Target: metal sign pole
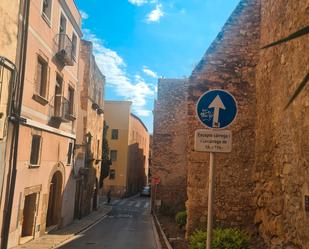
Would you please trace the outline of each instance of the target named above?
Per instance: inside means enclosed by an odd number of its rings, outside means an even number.
[[[214,190],[215,180],[215,152],[222,153],[229,153],[232,149],[232,135],[230,131],[226,130],[217,130],[218,128],[223,129],[227,127],[235,120],[237,113],[237,103],[233,95],[227,91],[220,89],[214,89],[206,92],[200,97],[196,105],[196,112],[198,120],[204,125],[208,127],[211,130],[202,130],[200,129],[195,131],[195,137],[194,150],[202,152],[210,152],[209,182],[208,205],[207,230],[207,238],[206,249],[211,249],[213,221]]]
[[[214,163],[215,157],[215,153],[211,152],[210,153],[210,158],[209,177],[209,185],[208,204],[207,231],[207,245],[206,249],[211,249],[212,234],[213,220],[213,209],[214,195],[214,191],[215,171],[215,167]]]

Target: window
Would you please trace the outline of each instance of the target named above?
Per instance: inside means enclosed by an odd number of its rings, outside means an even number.
[[[41,135],[33,134],[32,137],[31,151],[30,158],[30,164],[33,166],[38,166],[39,164],[40,155],[41,145],[42,138]]]
[[[62,13],[60,19],[59,34],[66,34],[66,25],[67,21],[63,14]]]
[[[36,75],[36,94],[37,94],[45,99],[47,99],[48,81],[48,63],[40,56],[38,56],[37,66]]]
[[[73,148],[73,144],[74,143],[70,142],[68,148],[67,161],[67,165],[70,165],[72,160]]]
[[[58,117],[62,115],[62,108],[61,110],[62,104],[62,92],[63,80],[61,76],[57,74],[56,79],[55,90],[54,107],[54,114],[57,118]]]
[[[100,159],[101,158],[100,151],[100,140],[97,140],[97,159]]]
[[[68,109],[69,113],[67,114],[71,115],[74,115],[74,88],[73,88],[69,86],[68,91],[68,103],[69,111]]]
[[[58,47],[59,45],[59,50],[65,49],[65,41],[66,31],[66,27],[67,21],[63,14],[62,13],[60,18],[59,35],[59,39],[58,43],[59,41]]]
[[[48,20],[50,23],[51,18],[52,2],[52,0],[43,0],[43,5],[42,9],[43,17],[47,18],[47,22]]]
[[[115,179],[115,170],[113,169],[111,169],[109,173],[109,179]]]
[[[98,104],[102,107],[103,106],[102,99],[103,94],[102,93],[102,89],[100,88],[98,92],[99,97]]]
[[[117,150],[111,150],[110,153],[110,157],[112,161],[116,161],[117,159]]]
[[[76,60],[77,43],[77,35],[76,37],[75,33],[73,33],[72,38],[72,55],[74,60]]]
[[[118,129],[112,129],[111,134],[111,139],[116,140],[118,139]]]

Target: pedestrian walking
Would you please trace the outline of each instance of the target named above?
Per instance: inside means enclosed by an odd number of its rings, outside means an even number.
[[[109,204],[111,200],[111,195],[112,189],[110,188],[107,193],[107,203]]]

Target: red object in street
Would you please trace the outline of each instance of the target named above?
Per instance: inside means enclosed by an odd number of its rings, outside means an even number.
[[[152,180],[152,184],[155,185],[159,184],[160,182],[160,178],[156,177],[153,177]]]

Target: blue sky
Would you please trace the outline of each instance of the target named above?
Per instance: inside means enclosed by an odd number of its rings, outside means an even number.
[[[78,7],[83,17],[83,22],[82,26],[85,39],[92,41],[97,62],[102,72],[106,76],[105,99],[110,100],[133,100],[132,111],[142,119],[151,133],[153,128],[153,119],[152,112],[157,90],[156,86],[158,77],[173,78],[179,78],[188,77],[207,49],[237,4],[240,0],[85,0],[75,0]]]

